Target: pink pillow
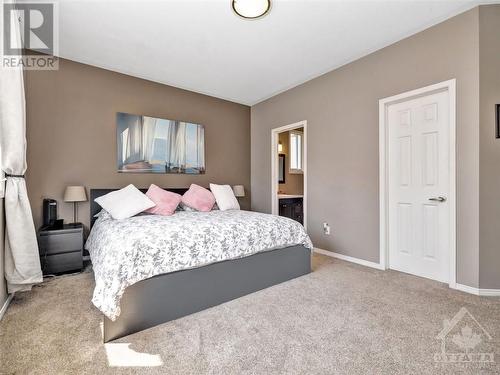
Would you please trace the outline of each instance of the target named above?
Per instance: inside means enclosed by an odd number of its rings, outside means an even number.
[[[198,211],[206,212],[211,211],[215,203],[215,198],[213,194],[208,190],[200,186],[195,184],[191,184],[190,188],[186,191],[182,197],[182,203],[185,205]]]
[[[165,190],[153,184],[151,184],[146,194],[147,197],[157,205],[145,211],[146,212],[159,215],[169,216],[173,214],[178,205],[181,201],[181,195],[171,192]]]

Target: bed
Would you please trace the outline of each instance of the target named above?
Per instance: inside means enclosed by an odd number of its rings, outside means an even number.
[[[116,189],[90,189],[91,206],[90,213],[91,232],[85,246],[91,254],[96,281],[93,302],[104,314],[104,343],[205,309],[311,272],[311,242],[301,225],[289,219],[246,211],[179,212],[169,217],[153,215],[140,215],[126,220],[114,220],[95,203],[95,199]],[[167,189],[182,195],[187,189]]]

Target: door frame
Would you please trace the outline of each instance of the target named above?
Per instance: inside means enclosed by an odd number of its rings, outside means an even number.
[[[389,269],[389,250],[388,246],[389,230],[388,222],[389,210],[388,158],[387,152],[388,142],[388,121],[387,110],[390,105],[420,97],[440,92],[448,92],[449,102],[449,166],[450,188],[448,199],[449,205],[450,230],[449,237],[450,252],[449,257],[449,279],[448,283],[451,288],[456,288],[456,79],[449,80],[379,100],[379,186],[380,208],[380,249],[379,262],[382,269]]]
[[[304,227],[307,231],[307,175],[307,120],[303,120],[295,123],[271,129],[271,198],[272,214],[277,215],[279,214],[278,189],[278,185],[276,182],[278,179],[278,164],[279,160],[278,153],[278,137],[279,133],[296,129],[303,128],[303,185],[303,207]]]

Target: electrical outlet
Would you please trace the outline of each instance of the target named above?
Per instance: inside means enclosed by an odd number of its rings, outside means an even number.
[[[324,222],[323,225],[323,230],[325,235],[330,235],[330,227],[328,223]]]

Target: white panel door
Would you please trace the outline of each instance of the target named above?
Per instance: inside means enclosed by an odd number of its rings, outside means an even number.
[[[450,224],[448,196],[450,188],[449,153],[449,92],[445,91],[390,105],[387,112],[388,120],[388,171],[389,199],[388,203],[389,215],[388,221],[389,247],[389,268],[444,282],[449,282],[450,236]]]

